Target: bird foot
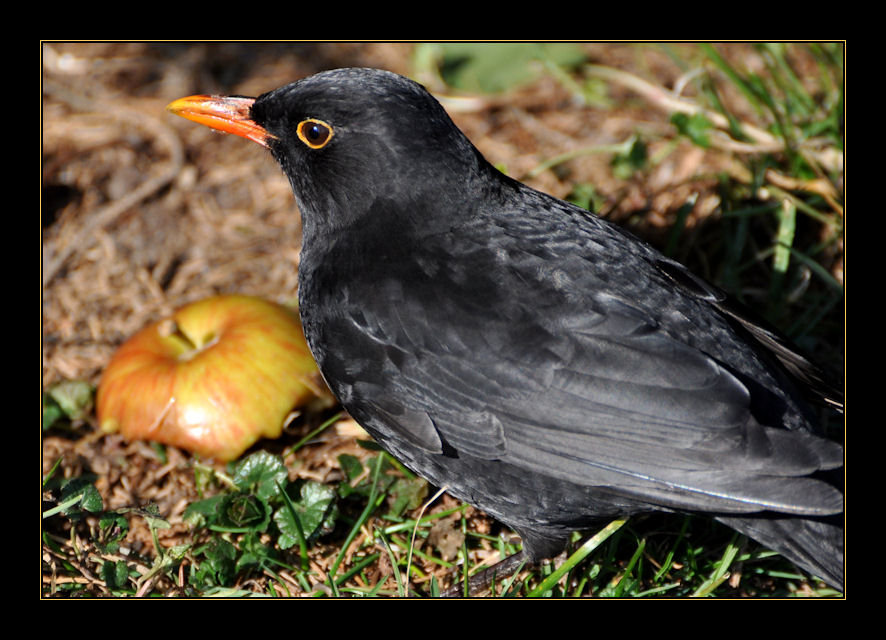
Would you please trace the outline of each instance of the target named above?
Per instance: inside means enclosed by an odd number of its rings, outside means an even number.
[[[479,572],[468,578],[466,585],[463,581],[458,582],[441,593],[441,597],[474,597],[490,587],[495,581],[499,581],[512,575],[521,569],[527,562],[522,551],[520,551]]]

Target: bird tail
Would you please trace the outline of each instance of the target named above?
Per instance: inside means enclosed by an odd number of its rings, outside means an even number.
[[[820,578],[839,591],[844,592],[844,532],[842,514],[822,519],[811,519],[795,517],[786,517],[775,514],[771,516],[745,517],[719,517],[718,520],[784,556],[802,568]]]

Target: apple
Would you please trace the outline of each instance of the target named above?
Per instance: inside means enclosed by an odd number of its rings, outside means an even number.
[[[258,298],[240,295],[222,295],[197,301],[176,311],[171,318],[153,324],[133,336],[118,349],[102,374],[96,397],[96,410],[100,428],[107,433],[119,432],[127,439],[146,439],[179,447],[206,457],[226,461],[235,459],[260,438],[276,438],[281,434],[285,419],[293,409],[315,401],[331,406],[333,400],[321,377],[307,346],[298,316],[283,306]]]

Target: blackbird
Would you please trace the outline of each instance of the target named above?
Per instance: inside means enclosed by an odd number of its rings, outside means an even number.
[[[661,511],[708,515],[747,535],[843,591],[843,447],[820,436],[809,397],[842,408],[842,393],[832,390],[822,372],[777,332],[763,325],[718,289],[624,230],[579,207],[533,189],[504,175],[487,161],[422,85],[390,72],[368,69],[339,69],[314,75],[254,98],[195,96],[175,101],[168,108],[178,115],[252,140],[268,148],[288,178],[304,222],[299,273],[300,312],[307,340],[324,378],[343,406],[383,447],[413,471],[513,528],[523,539],[518,560],[536,563],[560,554],[571,533],[634,514]]]

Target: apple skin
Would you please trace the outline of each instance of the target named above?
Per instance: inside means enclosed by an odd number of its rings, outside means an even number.
[[[276,438],[281,434],[285,418],[295,408],[316,400],[330,406],[333,402],[306,344],[298,315],[280,305],[251,296],[225,295],[199,300],[176,311],[171,319],[155,323],[133,336],[117,350],[103,373],[96,397],[96,409],[100,428],[107,433],[119,431],[126,439],[145,439],[173,445],[209,458],[225,461],[234,460],[261,437]]]

